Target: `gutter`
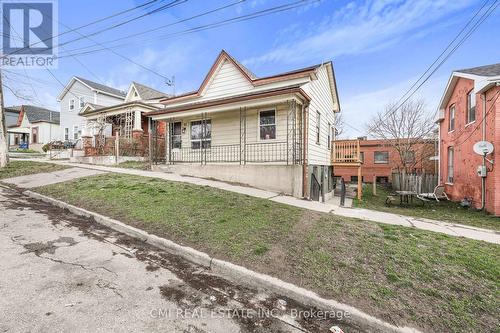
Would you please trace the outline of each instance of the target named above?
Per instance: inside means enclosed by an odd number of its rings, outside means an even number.
[[[482,106],[483,111],[482,132],[482,141],[486,141],[486,91],[481,94],[483,102],[483,108]],[[481,177],[481,206],[480,210],[484,210],[485,209],[486,199],[486,177]],[[486,158],[484,154],[482,165],[485,166],[485,160]]]
[[[308,136],[308,105],[302,105],[303,129],[303,148],[302,175],[302,184],[303,186],[302,191],[302,195],[304,198],[308,197],[308,163],[307,158]]]

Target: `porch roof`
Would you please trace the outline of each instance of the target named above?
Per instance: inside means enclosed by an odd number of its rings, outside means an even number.
[[[300,88],[300,85],[294,85],[275,89],[271,89],[239,95],[200,102],[195,102],[174,107],[168,107],[163,109],[159,109],[155,111],[149,112],[145,115],[158,119],[167,118],[184,111],[197,111],[201,112],[207,109],[216,107],[220,109],[223,107],[238,107],[239,103],[243,106],[248,103],[262,101],[262,103],[273,101],[277,98],[295,97],[296,96],[304,102],[308,102],[312,99]]]
[[[102,107],[94,109],[90,108],[84,108],[79,114],[80,116],[87,117],[95,116],[99,114],[106,113],[118,114],[129,111],[130,107],[138,107],[143,109],[144,111],[157,110],[157,107],[150,104],[139,101],[133,101],[131,102],[121,103],[110,106]]]
[[[7,128],[7,133],[20,134],[30,134],[30,129],[25,127],[10,127],[12,128]]]

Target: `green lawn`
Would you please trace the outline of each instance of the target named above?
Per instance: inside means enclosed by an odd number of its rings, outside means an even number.
[[[424,205],[419,199],[414,199],[413,204],[400,206],[399,201],[394,203],[389,206],[385,205],[386,196],[391,192],[386,188],[377,185],[377,196],[373,196],[373,188],[371,184],[363,187],[363,197],[361,201],[355,198],[352,206],[405,215],[439,220],[454,223],[463,224],[500,231],[500,218],[488,214],[484,212],[471,209],[462,208],[459,203],[450,201],[442,201],[438,203],[434,201],[428,202]]]
[[[67,166],[40,162],[28,161],[11,160],[5,168],[0,168],[0,179],[3,179],[20,176],[32,174],[62,170],[68,168]]]
[[[127,175],[106,174],[38,188],[39,192],[112,217],[155,234],[198,249],[215,256],[314,290],[323,296],[350,304],[384,320],[400,325],[411,325],[425,331],[447,332],[494,331],[499,327],[500,247],[496,245],[409,228],[379,224],[309,211],[269,201],[212,188]]]
[[[149,162],[145,161],[128,161],[120,163],[117,165],[115,165],[116,167],[133,169],[148,170],[150,170]]]

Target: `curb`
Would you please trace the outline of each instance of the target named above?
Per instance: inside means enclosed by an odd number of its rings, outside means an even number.
[[[358,325],[369,332],[392,333],[421,333],[417,329],[406,327],[397,327],[365,313],[351,306],[332,300],[322,298],[312,291],[305,289],[271,276],[252,271],[244,267],[211,257],[207,254],[188,247],[182,246],[171,241],[148,233],[142,230],[105,216],[32,191],[26,190],[21,193],[32,198],[46,202],[69,211],[75,215],[94,218],[96,222],[112,229],[150,244],[193,263],[204,267],[232,282],[246,285],[253,288],[264,289],[277,294],[283,295],[301,304],[325,310],[344,312],[349,315],[344,321]]]

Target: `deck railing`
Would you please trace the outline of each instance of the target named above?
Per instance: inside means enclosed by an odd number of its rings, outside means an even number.
[[[337,140],[332,142],[332,163],[361,163],[360,150],[360,145],[359,140]]]

